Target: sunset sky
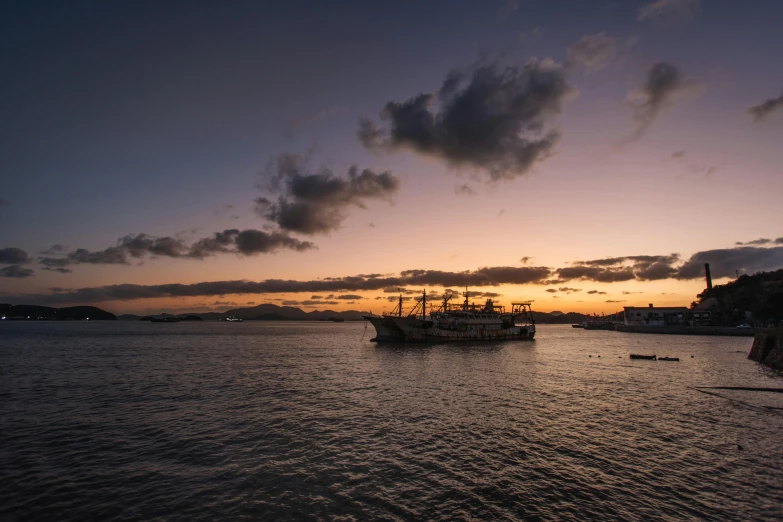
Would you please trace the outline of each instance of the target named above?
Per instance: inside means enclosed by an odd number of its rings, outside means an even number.
[[[741,274],[783,267],[783,2],[721,0],[449,1],[413,2],[5,2],[0,9],[0,180],[0,302],[62,306],[88,303],[116,313],[220,310],[268,302],[314,309],[389,311],[398,286],[413,293],[465,289],[496,295],[502,304],[528,298],[535,310],[610,313],[630,305],[688,305],[704,287],[703,262],[709,262],[718,284]]]

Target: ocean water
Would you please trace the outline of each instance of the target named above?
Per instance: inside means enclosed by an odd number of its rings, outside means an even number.
[[[20,323],[0,323],[0,520],[467,520],[694,520],[780,520],[783,516],[783,394],[694,389],[698,386],[747,386],[783,388],[782,376],[746,359],[752,338],[662,336],[578,330],[565,326],[539,326],[536,341],[462,345],[376,345],[362,323],[308,323],[266,322],[178,324],[124,323]],[[681,362],[630,361],[630,352],[678,356]]]

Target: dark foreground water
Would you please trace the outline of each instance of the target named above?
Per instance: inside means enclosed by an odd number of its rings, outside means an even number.
[[[4,520],[79,520],[102,519],[218,520],[339,519],[343,520],[584,519],[670,520],[675,519],[774,520],[783,517],[783,413],[780,394],[712,390],[720,395],[700,393],[693,386],[726,385],[783,387],[781,376],[745,359],[751,338],[659,336],[576,330],[566,326],[540,326],[537,341],[481,345],[375,346],[361,323],[185,323],[0,323],[0,517]],[[682,357],[682,362],[629,361],[630,351]]]

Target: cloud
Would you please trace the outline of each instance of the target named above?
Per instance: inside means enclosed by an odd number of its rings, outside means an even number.
[[[587,292],[587,294],[591,294],[606,295],[607,293],[608,292],[593,290],[591,290]]]
[[[671,159],[681,159],[686,155],[686,151],[685,150],[682,150],[674,152],[671,155]]]
[[[27,303],[39,303],[96,302],[116,300],[129,300],[164,297],[187,297],[244,294],[309,293],[322,293],[342,291],[363,291],[410,286],[473,287],[539,283],[550,274],[550,269],[545,267],[484,267],[473,271],[457,272],[448,272],[432,270],[407,270],[396,276],[369,278],[357,276],[304,281],[270,279],[257,282],[241,280],[207,282],[188,284],[172,284],[150,285],[122,284],[74,289],[53,289],[51,294],[18,296]],[[331,296],[325,299],[336,299],[340,297]]]
[[[704,263],[710,263],[711,274],[713,278],[730,277],[735,277],[736,273],[753,273],[759,271],[779,269],[783,264],[783,246],[778,247],[764,248],[753,246],[742,246],[728,249],[718,249],[698,252],[694,254],[678,269],[674,275],[677,279],[691,279],[704,277]]]
[[[638,291],[635,292],[631,291],[622,291],[621,293],[624,295],[640,294],[644,292]]]
[[[549,288],[544,291],[551,293],[556,293],[557,291],[558,290],[553,288]]]
[[[559,138],[558,131],[544,129],[547,118],[560,112],[563,103],[572,91],[566,81],[564,69],[550,60],[530,60],[523,66],[507,66],[503,68],[496,64],[479,66],[469,76],[457,71],[450,72],[437,92],[419,94],[402,102],[388,101],[380,116],[388,125],[382,127],[365,118],[360,119],[358,134],[360,141],[370,150],[390,150],[407,149],[443,160],[451,167],[471,167],[488,172],[491,180],[512,179],[528,172],[535,163],[548,157]]]
[[[757,246],[764,245],[772,243],[772,239],[758,238],[760,239],[753,240],[746,242],[737,242],[734,244],[741,246]]]
[[[45,255],[60,255],[65,253],[68,249],[63,245],[59,244],[55,244],[49,248],[40,252],[40,254]]]
[[[609,303],[618,303],[625,302],[625,300],[607,300],[604,302]]]
[[[339,295],[335,296],[336,299],[343,300],[356,300],[363,299],[363,296],[359,295],[347,294],[349,295]]]
[[[634,280],[656,280],[670,278],[676,273],[675,265],[680,259],[678,254],[652,256],[648,255],[605,258],[578,262],[573,266],[556,269],[555,273],[561,283],[570,280],[586,280],[598,282],[616,282]]]
[[[628,94],[628,101],[635,105],[634,118],[637,127],[630,137],[626,138],[625,142],[629,143],[638,140],[644,135],[660,113],[671,104],[673,99],[676,94],[685,90],[686,86],[677,67],[667,62],[657,62],[648,69],[646,80],[640,88]]]
[[[639,8],[637,16],[637,21],[653,21],[658,23],[669,24],[684,22],[690,20],[697,14],[699,6],[699,0],[656,0]]]
[[[336,176],[331,170],[324,168],[315,173],[309,172],[306,168],[307,157],[293,154],[281,154],[271,162],[264,175],[264,189],[272,193],[280,193],[278,199],[274,201],[266,197],[256,198],[256,212],[262,217],[277,224],[284,230],[312,235],[329,232],[338,228],[347,217],[347,208],[352,207],[365,208],[365,200],[376,199],[390,201],[399,189],[400,181],[390,172],[376,173],[369,169],[359,170],[357,166],[350,167],[345,177]]]
[[[220,253],[230,253],[249,256],[265,253],[273,253],[283,249],[302,251],[315,248],[313,243],[299,240],[281,232],[268,232],[252,229],[241,230],[237,229],[229,229],[198,240],[189,245],[182,240],[169,237],[158,237],[142,233],[125,235],[118,240],[117,245],[98,251],[91,251],[81,248],[70,252],[61,257],[39,257],[38,262],[45,267],[54,268],[62,268],[75,264],[130,264],[131,259],[140,259],[148,256],[178,258],[201,259]],[[64,249],[59,245],[57,250],[49,249],[45,252],[61,253]]]
[[[73,270],[69,268],[59,267],[44,267],[43,270],[50,271],[52,271],[64,274],[73,272]]]
[[[605,32],[589,35],[584,35],[571,46],[567,49],[567,59],[566,64],[569,66],[583,66],[588,73],[600,70],[608,66],[618,56],[618,46],[616,41],[612,36],[607,36]]]
[[[26,251],[15,247],[10,247],[6,248],[0,249],[0,264],[25,264],[30,262],[30,259]]]
[[[476,194],[474,190],[467,184],[461,184],[463,185],[459,185],[455,186],[455,192],[456,194],[467,195],[474,195]]]
[[[770,98],[766,100],[761,104],[750,107],[747,111],[750,116],[752,116],[755,121],[760,121],[764,119],[774,112],[780,109],[783,109],[783,94],[782,94],[776,98]]]
[[[25,278],[30,277],[34,275],[34,271],[31,269],[25,268],[18,264],[14,264],[0,269],[0,277],[13,278]]]

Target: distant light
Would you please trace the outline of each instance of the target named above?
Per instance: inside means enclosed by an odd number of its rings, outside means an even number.
[[[2,316],[1,320],[6,320],[6,316]]]
[[[89,321],[89,317],[87,317],[86,320]]]

